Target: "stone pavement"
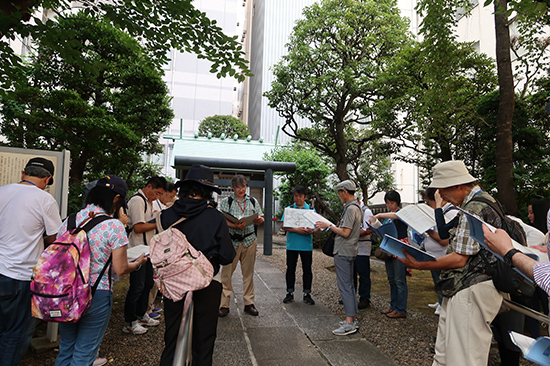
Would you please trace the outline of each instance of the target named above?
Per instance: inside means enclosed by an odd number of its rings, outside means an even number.
[[[334,336],[332,331],[342,319],[333,314],[326,306],[318,301],[313,306],[303,303],[300,292],[295,293],[295,301],[288,304],[282,303],[286,288],[284,274],[265,260],[257,259],[254,278],[255,294],[255,304],[260,316],[254,317],[243,312],[244,305],[242,297],[242,278],[239,265],[234,273],[233,280],[234,295],[231,299],[230,312],[227,317],[218,319],[218,334],[214,354],[214,366],[248,365],[253,366],[273,365],[298,366],[319,366],[323,365],[346,366],[356,365],[395,366],[394,362],[366,340],[358,333],[346,336]]]

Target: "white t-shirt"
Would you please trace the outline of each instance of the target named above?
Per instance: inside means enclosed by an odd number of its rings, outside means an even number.
[[[151,202],[135,194],[128,202],[128,210],[127,214],[129,227],[132,227],[136,224],[143,223],[147,223],[155,217],[153,213],[153,206]],[[146,241],[144,244],[144,237],[143,233],[136,233],[133,229],[129,235],[129,249],[138,245],[148,245],[151,239],[155,235],[155,230],[151,230],[145,233],[147,243]],[[145,197],[141,189],[137,192]],[[147,201],[147,205],[145,205],[145,201]]]
[[[363,237],[359,237],[358,244],[358,255],[365,256],[371,256],[372,243],[369,235]],[[368,226],[368,221],[373,215],[372,211],[367,207],[364,212],[363,216],[363,220],[361,226],[361,230],[367,230]]]
[[[19,184],[10,184],[0,188],[0,274],[16,280],[30,281],[32,276],[32,269],[36,264],[44,248],[43,236],[45,232],[47,236],[56,234],[61,224],[58,205],[52,195],[33,185]]]
[[[446,255],[447,246],[443,246],[433,238],[432,239],[429,235],[425,237],[424,246],[426,252],[438,258]],[[444,213],[445,218],[449,221],[453,219],[458,213],[458,210],[455,209],[451,210],[447,210],[451,207],[451,203],[447,203],[442,209]],[[438,228],[435,228],[436,233]]]

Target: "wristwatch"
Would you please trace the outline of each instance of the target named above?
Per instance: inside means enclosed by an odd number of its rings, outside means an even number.
[[[520,253],[520,251],[516,249],[511,249],[504,255],[503,259],[505,263],[513,267],[514,267],[513,263],[512,258],[516,253]]]

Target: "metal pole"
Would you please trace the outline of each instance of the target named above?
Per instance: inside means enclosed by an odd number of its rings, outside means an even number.
[[[272,249],[273,229],[272,225],[273,209],[273,169],[265,169],[265,201],[264,224],[264,255],[272,255]]]

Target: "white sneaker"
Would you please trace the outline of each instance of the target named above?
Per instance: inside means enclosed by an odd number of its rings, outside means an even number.
[[[157,326],[161,323],[159,321],[154,319],[150,318],[148,314],[145,314],[142,318],[137,321],[142,325],[152,327]]]
[[[430,304],[428,304],[428,307],[435,309],[439,306],[439,304],[437,301],[436,303]]]
[[[102,366],[104,365],[109,361],[105,358],[103,358],[97,357],[94,361],[92,365],[95,366]]]
[[[139,321],[135,320],[137,321],[133,321],[131,324],[127,323],[126,322],[122,330],[123,332],[137,335],[146,333],[148,330],[139,324]]]
[[[438,303],[438,305],[434,313],[435,315],[439,315],[441,312],[441,307]]]

